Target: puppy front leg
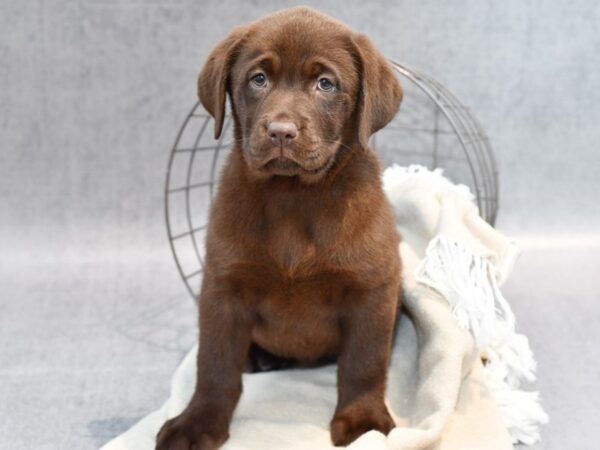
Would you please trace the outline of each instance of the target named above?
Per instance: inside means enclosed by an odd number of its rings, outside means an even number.
[[[226,286],[219,287],[207,272],[204,279],[200,299],[200,339],[197,363],[197,376],[195,392],[186,409],[178,416],[166,422],[157,436],[156,450],[210,450],[218,448],[229,436],[229,425],[242,390],[241,375],[245,367],[247,355],[251,340],[251,325],[244,311],[241,299],[235,297]]]
[[[335,446],[347,445],[364,433],[373,429],[387,434],[394,426],[394,422],[390,415],[384,402],[387,374],[391,350],[392,337],[397,311],[399,287],[392,285],[386,285],[374,291],[360,293],[353,298],[342,323],[344,338],[343,348],[338,359],[338,403],[331,425],[331,437]]]

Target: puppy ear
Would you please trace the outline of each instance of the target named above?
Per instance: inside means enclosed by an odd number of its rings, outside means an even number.
[[[363,148],[368,148],[368,140],[371,135],[382,128],[390,122],[398,111],[403,95],[401,86],[388,60],[379,52],[365,35],[357,34],[353,36],[359,77],[359,91],[356,114],[358,138]]]
[[[247,32],[247,27],[238,27],[212,51],[199,76],[198,81],[198,95],[201,102],[204,107],[213,117],[215,121],[214,135],[217,140],[220,136],[222,131],[225,113],[225,109],[226,95],[229,89],[229,81],[231,68],[235,61],[236,54]]]

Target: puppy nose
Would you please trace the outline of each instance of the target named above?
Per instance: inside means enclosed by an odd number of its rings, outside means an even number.
[[[267,133],[272,143],[280,147],[284,147],[290,144],[297,136],[298,130],[295,124],[291,122],[271,122],[268,127]]]

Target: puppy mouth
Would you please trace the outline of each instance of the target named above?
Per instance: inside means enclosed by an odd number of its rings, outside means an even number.
[[[310,174],[314,175],[319,173],[329,166],[329,160],[321,166],[315,169],[306,169],[296,162],[289,158],[282,156],[280,156],[272,159],[262,166],[261,170],[275,175],[286,176],[295,176],[301,174]]]

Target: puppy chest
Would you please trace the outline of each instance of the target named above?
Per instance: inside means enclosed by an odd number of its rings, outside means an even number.
[[[271,227],[269,233],[265,236],[264,249],[274,268],[280,273],[282,277],[290,277],[305,276],[309,274],[319,262],[325,258],[324,250],[319,248],[315,242],[310,224],[302,224],[291,219],[280,221]]]
[[[253,213],[257,215],[257,221],[260,225],[258,236],[253,236],[261,245],[266,257],[271,260],[272,264],[280,270],[285,277],[306,277],[310,271],[314,272],[314,266],[318,265],[320,271],[324,262],[328,260],[331,248],[335,246],[338,235],[337,231],[343,220],[343,215],[331,211],[331,207],[324,200],[300,195],[288,189],[273,189],[265,200],[263,207]]]

